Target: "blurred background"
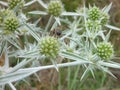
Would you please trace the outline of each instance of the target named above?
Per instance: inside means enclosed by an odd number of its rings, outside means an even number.
[[[70,86],[73,79],[74,81],[75,70],[78,69],[78,66],[73,66],[75,67],[61,68],[59,72],[59,74],[55,69],[43,70],[36,73],[39,75],[40,81],[37,79],[35,75],[32,75],[24,80],[20,81],[16,83],[15,83],[18,90],[69,90],[68,88],[69,84]],[[114,78],[105,73],[100,71],[96,71],[95,76],[96,74],[96,76],[95,80],[89,72],[88,74],[83,81],[80,82],[80,78],[85,69],[79,66],[80,70],[78,74],[75,79],[74,88],[70,90],[120,90],[120,70],[110,68],[111,72],[118,78],[116,79]],[[112,25],[116,26],[120,28],[120,0],[62,0],[62,1],[64,5],[64,9],[65,7],[66,11],[74,11],[79,7],[83,7],[83,3],[85,3],[88,8],[89,4],[92,6],[95,5],[101,8],[103,8],[105,5],[109,5],[111,3],[112,3],[112,7],[109,13],[110,13],[110,21],[111,25]],[[120,32],[118,31],[112,31],[111,35],[110,40],[113,44],[114,45],[115,55],[119,57],[120,57]],[[43,9],[39,4],[35,3],[28,8],[24,8],[24,12],[27,14],[26,12],[34,10],[39,10]],[[31,21],[39,17],[33,16],[32,17]],[[114,60],[112,60],[120,63],[120,60],[118,59]],[[11,90],[7,87],[6,85],[6,90]],[[42,0],[46,2],[49,0]],[[26,0],[26,2],[29,1],[31,0]],[[68,75],[68,71],[70,69],[69,73]],[[43,21],[42,23],[44,23],[44,20]],[[5,1],[7,0],[2,0]],[[42,18],[44,19],[44,17]],[[71,80],[68,80],[69,79]],[[29,82],[31,83],[28,83]]]

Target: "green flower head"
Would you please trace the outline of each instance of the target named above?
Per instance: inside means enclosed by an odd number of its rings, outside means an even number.
[[[48,6],[48,13],[52,15],[57,17],[61,15],[63,7],[62,8],[62,3],[59,1],[51,1]]]
[[[19,26],[19,22],[17,18],[17,17],[10,16],[12,17],[7,17],[4,21],[4,26],[5,30],[9,31],[10,32],[14,32]]]
[[[98,44],[97,48],[97,52],[98,56],[102,59],[107,60],[111,58],[113,54],[113,45],[112,47],[111,43],[103,43],[105,42]]]
[[[40,52],[46,56],[49,57],[56,57],[58,54],[60,47],[59,43],[57,39],[53,37],[46,37],[42,39],[40,43]]]
[[[88,10],[88,18],[91,20],[98,20],[100,17],[100,9],[97,7],[96,6],[92,7],[92,8]]]

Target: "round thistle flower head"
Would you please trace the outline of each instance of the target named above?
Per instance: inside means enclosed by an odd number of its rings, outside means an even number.
[[[62,8],[62,3],[59,1],[51,1],[48,6],[48,13],[52,15],[57,17],[61,15],[60,14],[62,13],[63,6]]]
[[[57,56],[60,48],[60,46],[57,39],[53,37],[46,37],[42,39],[40,43],[40,49],[41,53],[45,55],[47,57],[52,57],[53,58]]]
[[[5,30],[9,31],[10,32],[14,32],[19,26],[19,22],[17,18],[18,17],[14,17],[10,16],[12,17],[7,17],[4,21],[4,26]]]
[[[101,24],[102,25],[104,25],[108,23],[109,19],[109,15],[106,13],[101,13],[101,19],[102,17]]]
[[[98,57],[99,55],[101,59],[107,60],[111,58],[113,54],[113,45],[112,47],[111,43],[103,43],[105,42],[101,43],[97,46],[97,51]]]
[[[10,9],[12,9],[16,7],[18,4],[18,6],[20,9],[23,8],[24,4],[25,4],[24,0],[8,0],[8,4]]]
[[[88,15],[89,19],[94,20],[98,20],[100,17],[100,9],[97,7],[96,6],[92,7],[88,12]]]

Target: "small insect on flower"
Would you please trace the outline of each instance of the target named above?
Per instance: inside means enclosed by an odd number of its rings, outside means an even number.
[[[50,31],[50,36],[59,37],[62,35],[62,30],[58,28],[53,29],[55,30]]]

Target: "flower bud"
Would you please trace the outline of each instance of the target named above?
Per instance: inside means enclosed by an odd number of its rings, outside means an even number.
[[[93,28],[93,24],[94,25],[92,21],[90,20],[89,19],[86,23],[87,28],[90,30],[94,29]]]
[[[101,43],[97,46],[97,51],[98,57],[99,55],[101,59],[107,60],[111,58],[113,54],[113,48],[111,44],[109,43],[103,43],[105,42]]]
[[[48,57],[56,57],[58,54],[60,47],[59,43],[57,39],[53,37],[46,37],[42,39],[40,43],[40,49],[41,53]]]
[[[51,1],[48,6],[48,13],[52,15],[57,17],[61,15],[60,14],[62,13],[62,3],[59,1]]]
[[[91,31],[98,31],[100,29],[100,25],[98,21],[94,21],[88,20],[86,23],[87,28]]]

